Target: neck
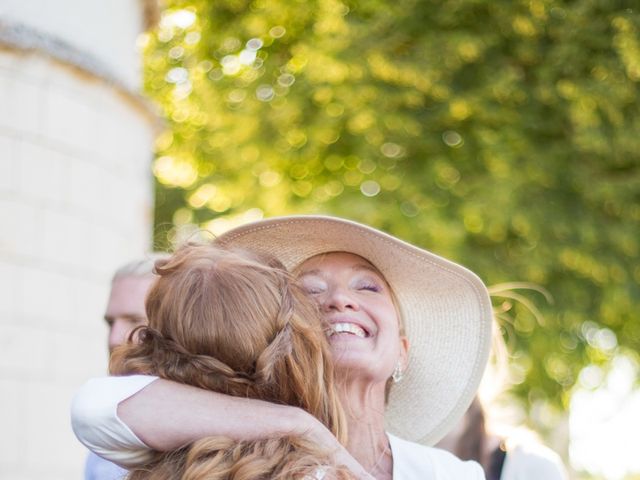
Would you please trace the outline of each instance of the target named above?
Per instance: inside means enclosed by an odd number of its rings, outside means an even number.
[[[342,385],[342,402],[345,407],[348,431],[348,439],[346,447],[353,457],[372,475],[378,479],[391,478],[393,464],[387,436],[384,427],[385,393],[385,384],[374,384],[351,381]]]

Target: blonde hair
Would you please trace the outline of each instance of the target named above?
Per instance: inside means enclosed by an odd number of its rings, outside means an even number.
[[[170,256],[168,253],[162,252],[153,252],[148,254],[144,257],[133,260],[119,267],[112,276],[112,283],[122,278],[129,277],[138,277],[151,276],[155,274],[154,268],[156,261],[166,259]]]
[[[146,304],[149,325],[134,332],[138,343],[131,342],[115,350],[111,359],[110,369],[113,374],[144,373],[230,395],[253,398],[300,407],[319,419],[344,443],[346,433],[343,413],[337,398],[330,355],[319,310],[277,260],[250,251],[224,248],[211,245],[187,244],[168,259],[158,261],[155,268],[159,278],[149,293]],[[287,437],[248,441],[236,441],[221,437],[204,438],[174,452],[158,453],[154,461],[130,474],[130,480],[181,479],[275,479],[313,477],[315,469],[331,467],[337,478],[352,478],[343,469],[332,466],[331,455],[299,437]]]

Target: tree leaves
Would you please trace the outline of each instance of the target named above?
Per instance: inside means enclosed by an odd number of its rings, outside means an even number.
[[[638,93],[640,54],[640,15],[629,2],[535,0],[524,2],[471,0],[378,2],[374,1],[202,0],[169,1],[158,28],[147,37],[145,50],[146,88],[167,117],[167,131],[158,140],[154,172],[157,178],[156,243],[165,245],[186,225],[194,224],[216,230],[247,218],[295,213],[333,213],[371,224],[469,266],[489,284],[514,281],[534,282],[548,290],[556,301],[552,305],[533,297],[545,320],[542,326],[523,308],[514,307],[512,321],[504,325],[516,364],[523,366],[524,380],[515,390],[526,403],[541,398],[563,409],[583,365],[606,363],[618,351],[636,352],[640,349],[639,290],[640,156]],[[583,325],[594,325],[599,335],[615,340],[613,349],[589,341]]]

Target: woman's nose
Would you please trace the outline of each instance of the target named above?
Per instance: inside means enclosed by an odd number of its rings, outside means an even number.
[[[322,306],[325,311],[330,311],[334,310],[338,311],[355,310],[355,311],[359,310],[359,304],[351,293],[347,290],[343,288],[334,288],[328,291],[322,303]]]

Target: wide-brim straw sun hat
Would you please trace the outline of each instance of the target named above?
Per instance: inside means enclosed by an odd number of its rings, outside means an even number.
[[[217,238],[216,243],[254,249],[275,255],[288,269],[293,270],[306,260],[316,255],[331,252],[347,252],[361,256],[375,266],[383,275],[393,291],[410,345],[409,362],[402,381],[393,385],[385,414],[387,431],[397,436],[426,445],[433,445],[450,430],[465,412],[475,394],[486,365],[491,344],[492,312],[489,295],[484,284],[475,274],[464,267],[371,227],[340,218],[324,216],[288,216],[261,220],[232,229]]]

